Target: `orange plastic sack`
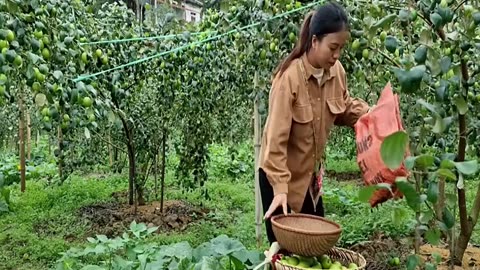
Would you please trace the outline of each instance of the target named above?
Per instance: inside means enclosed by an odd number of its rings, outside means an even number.
[[[404,164],[399,168],[392,171],[385,165],[381,157],[380,149],[384,138],[395,132],[404,130],[401,119],[400,113],[399,100],[397,95],[393,93],[390,81],[385,87],[381,94],[376,106],[368,113],[362,116],[354,126],[356,135],[357,153],[357,161],[363,176],[364,183],[368,186],[383,183],[387,183],[392,185],[392,192],[386,189],[380,189],[376,190],[370,199],[370,206],[374,207],[392,198],[399,198],[403,197],[394,184],[397,177],[407,176],[408,172]]]

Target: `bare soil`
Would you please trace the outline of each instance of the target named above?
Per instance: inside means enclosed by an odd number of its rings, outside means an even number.
[[[330,178],[335,179],[338,181],[355,181],[362,182],[362,178],[361,173],[357,171],[341,172],[337,172],[333,170],[327,170],[325,173],[326,176]]]
[[[137,206],[137,211],[135,214],[135,206],[122,202],[116,202],[102,203],[86,206],[79,209],[79,214],[81,218],[87,221],[91,228],[92,234],[103,234],[109,237],[114,237],[122,234],[125,230],[129,228],[130,223],[134,220],[138,223],[145,223],[149,227],[159,226],[157,233],[174,231],[179,232],[183,231],[190,225],[202,220],[209,211],[205,209],[199,209],[192,205],[184,201],[175,200],[173,201],[165,201],[163,212],[160,211],[160,202],[154,202],[141,206]]]
[[[433,261],[432,254],[436,253],[441,256],[442,262],[437,268],[437,270],[448,270],[449,268],[448,261],[449,263],[450,254],[447,246],[439,247],[430,245],[423,245],[420,249],[420,253],[424,260]],[[470,245],[465,252],[463,260],[462,267],[455,266],[454,270],[462,270],[460,269],[469,270],[480,270],[480,248],[471,246]]]

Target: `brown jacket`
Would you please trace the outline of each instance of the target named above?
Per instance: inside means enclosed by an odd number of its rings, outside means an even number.
[[[359,117],[366,113],[370,109],[369,105],[362,100],[350,97],[347,87],[344,67],[338,62],[328,70],[324,72],[311,66],[307,60],[306,55],[294,60],[281,76],[274,79],[269,98],[269,112],[263,134],[260,156],[260,166],[266,173],[268,179],[274,190],[274,194],[287,193],[288,206],[295,212],[300,212],[313,175],[315,164],[324,159],[324,150],[329,133],[334,124],[353,127]]]

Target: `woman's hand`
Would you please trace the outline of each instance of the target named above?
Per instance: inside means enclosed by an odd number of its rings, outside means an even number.
[[[274,196],[273,200],[268,210],[265,214],[264,219],[269,219],[274,211],[279,207],[282,206],[284,215],[287,215],[287,194],[283,193],[282,193]]]

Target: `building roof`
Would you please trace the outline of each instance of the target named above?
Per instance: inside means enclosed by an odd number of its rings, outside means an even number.
[[[203,1],[195,0],[185,0],[186,4],[187,3],[201,7],[203,7]]]

